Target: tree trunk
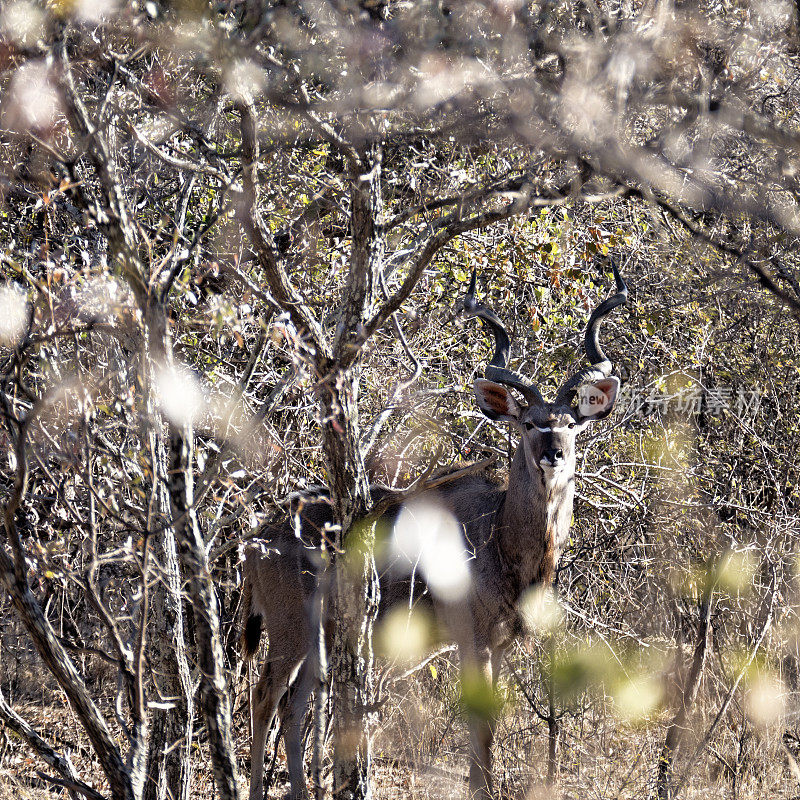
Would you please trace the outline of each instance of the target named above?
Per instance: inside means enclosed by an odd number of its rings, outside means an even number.
[[[372,700],[372,627],[379,596],[379,591],[373,553],[374,525],[353,524],[370,506],[369,482],[359,445],[358,390],[360,371],[357,361],[349,370],[342,371],[336,366],[347,360],[348,350],[359,344],[360,327],[374,301],[384,252],[381,188],[381,153],[375,149],[363,154],[360,173],[351,176],[352,242],[350,271],[335,335],[332,363],[319,389],[322,418],[323,448],[327,464],[335,519],[339,526],[335,539],[336,547],[333,557],[332,615],[335,625],[331,662],[332,676],[334,753],[333,794],[339,800],[362,800],[371,797],[370,774],[369,720],[367,712]]]
[[[332,671],[334,759],[333,796],[347,800],[362,800],[371,797],[369,780],[370,762],[368,722],[364,712],[371,702],[372,684],[372,621],[377,603],[377,583],[373,558],[374,524],[367,526],[352,522],[367,511],[369,489],[357,449],[349,446],[357,442],[358,420],[355,408],[355,379],[351,378],[348,393],[338,392],[336,396],[339,412],[328,424],[325,438],[327,454],[331,464],[331,474],[349,478],[356,491],[335,498],[336,516],[347,536],[337,533],[337,552],[333,554],[332,615],[335,623],[331,661]]]
[[[163,579],[155,582],[150,604],[152,611],[148,626],[149,639],[154,644],[149,649],[149,662],[158,700],[169,703],[168,707],[157,707],[152,710],[147,775],[143,800],[190,800],[192,777],[190,753],[193,735],[194,698],[190,667],[187,659],[181,580],[174,530],[170,521],[170,499],[166,490],[166,454],[162,437],[153,430],[150,439],[155,479],[153,489],[158,510],[156,530],[161,529],[161,535],[154,533],[153,554],[161,566]]]
[[[231,725],[231,713],[220,631],[219,605],[214,584],[208,566],[207,553],[193,501],[193,433],[189,424],[182,429],[172,427],[170,441],[169,491],[176,537],[194,613],[197,660],[200,672],[200,691],[201,705],[208,734],[217,796],[222,800],[238,800],[237,772]]]
[[[151,612],[147,630],[152,646],[147,649],[154,692],[158,705],[152,709],[148,746],[147,776],[142,800],[190,800],[192,776],[190,755],[193,736],[194,694],[186,647],[186,636],[181,579],[174,526],[175,514],[172,508],[162,421],[153,394],[155,372],[171,359],[171,344],[167,327],[166,310],[155,298],[146,309],[147,334],[144,341],[145,351],[142,366],[148,399],[149,443],[153,478],[147,534],[153,536],[152,552],[162,571],[162,579],[154,582],[150,604]]]

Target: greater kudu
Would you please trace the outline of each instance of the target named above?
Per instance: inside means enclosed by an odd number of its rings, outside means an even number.
[[[563,383],[552,403],[546,402],[535,385],[507,368],[511,340],[496,314],[475,299],[475,273],[461,306],[467,315],[480,318],[494,337],[495,351],[482,379],[474,380],[474,391],[480,409],[490,420],[512,422],[521,438],[510,467],[506,489],[479,475],[466,476],[436,489],[430,498],[453,515],[459,525],[472,577],[467,595],[455,603],[431,597],[434,610],[458,645],[463,670],[476,671],[491,686],[496,680],[503,651],[522,630],[517,603],[531,585],[550,583],[569,532],[573,507],[576,435],[590,423],[608,416],[616,400],[620,383],[598,342],[601,320],[627,300],[627,287],[614,264],[617,292],[593,310],[585,331],[585,350],[590,364]],[[290,525],[264,531],[265,541],[248,546],[244,561],[242,650],[250,658],[258,648],[262,627],[268,632],[269,652],[251,699],[252,731],[250,800],[261,800],[263,793],[263,768],[265,741],[283,694],[294,681],[295,685],[286,713],[284,738],[293,800],[306,796],[300,732],[312,687],[311,669],[302,669],[313,640],[310,610],[315,587],[315,567],[310,556],[330,515],[329,506],[317,502],[303,509],[301,538]],[[494,721],[477,716],[471,720],[470,798],[491,796],[491,751]],[[380,592],[385,602],[398,601],[396,585]],[[525,401],[518,400],[510,390],[517,390]]]

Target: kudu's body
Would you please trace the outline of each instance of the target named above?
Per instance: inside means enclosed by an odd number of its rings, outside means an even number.
[[[431,597],[436,614],[458,645],[463,669],[479,673],[490,684],[496,681],[502,653],[521,629],[517,605],[524,591],[535,584],[550,584],[569,533],[573,507],[576,434],[589,423],[608,415],[616,399],[619,383],[598,343],[599,322],[613,309],[627,300],[627,288],[614,267],[618,293],[594,310],[586,330],[585,345],[591,367],[578,373],[562,386],[554,403],[546,403],[534,386],[506,368],[511,344],[503,326],[491,310],[475,302],[475,275],[463,305],[466,314],[480,317],[495,338],[495,352],[484,379],[476,379],[474,387],[479,407],[491,419],[511,422],[521,433],[505,489],[480,476],[462,477],[430,493],[425,498],[448,510],[459,523],[470,558],[471,582],[467,596],[457,601]],[[326,522],[331,521],[329,507],[315,503],[302,512],[302,541],[290,525],[265,531],[265,541],[250,546],[245,555],[243,609],[246,622],[242,637],[244,655],[252,656],[258,647],[262,626],[268,631],[269,652],[251,699],[252,732],[250,800],[262,800],[265,739],[283,694],[294,681],[295,687],[286,711],[284,737],[293,800],[306,796],[300,735],[307,701],[312,689],[312,670],[302,667],[313,641],[310,611],[316,571],[311,555]],[[491,796],[491,753],[493,721],[475,716],[471,721],[470,798]],[[408,603],[407,582],[391,580],[382,589],[382,605],[399,601]],[[517,389],[526,399],[523,406],[506,387]]]

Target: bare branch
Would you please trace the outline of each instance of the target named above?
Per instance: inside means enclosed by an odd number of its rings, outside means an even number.
[[[269,234],[265,228],[258,207],[257,184],[258,142],[256,130],[257,124],[255,111],[250,103],[242,102],[237,105],[241,118],[241,132],[245,165],[243,173],[244,190],[240,216],[259,263],[265,273],[271,293],[280,308],[288,313],[297,327],[306,331],[313,342],[319,357],[329,355],[322,329],[290,280],[276,253]]]

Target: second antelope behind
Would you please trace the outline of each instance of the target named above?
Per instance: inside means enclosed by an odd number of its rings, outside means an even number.
[[[521,631],[518,608],[521,596],[534,584],[550,584],[569,533],[573,506],[577,435],[591,423],[607,416],[615,404],[620,385],[600,345],[598,335],[602,319],[627,300],[627,286],[613,264],[617,292],[594,310],[586,327],[584,346],[589,364],[564,382],[551,403],[544,399],[535,384],[507,368],[511,345],[506,329],[492,310],[475,300],[475,274],[462,304],[465,314],[480,318],[494,339],[495,351],[483,377],[473,383],[477,404],[489,420],[511,422],[520,436],[505,489],[480,475],[465,476],[424,495],[421,500],[449,514],[469,574],[464,593],[437,592],[432,580],[426,588],[415,573],[412,580],[388,566],[381,579],[382,606],[400,601],[408,607],[410,590],[415,603],[427,603],[458,646],[462,672],[479,673],[489,682],[496,682],[503,652]],[[252,729],[250,800],[262,800],[265,740],[282,697],[292,683],[296,688],[286,706],[284,732],[292,800],[306,798],[301,739],[306,706],[313,687],[312,670],[303,668],[313,640],[309,610],[315,586],[311,549],[319,545],[319,532],[331,518],[329,505],[315,502],[303,510],[301,539],[289,524],[263,530],[263,542],[249,546],[245,556],[243,589],[244,627],[241,640],[245,657],[255,655],[263,628],[268,633],[269,651],[251,699]],[[469,720],[470,740],[469,798],[489,798],[492,793],[491,755],[494,720],[476,716]],[[395,524],[396,511],[387,524]]]

